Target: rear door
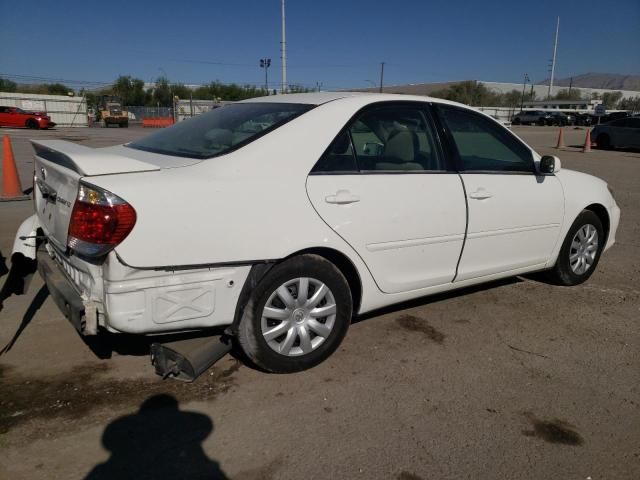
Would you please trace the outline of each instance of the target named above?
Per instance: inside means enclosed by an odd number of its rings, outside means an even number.
[[[460,177],[446,161],[425,104],[406,102],[388,103],[368,107],[358,114],[337,137],[316,165],[307,180],[307,189],[311,202],[322,219],[356,251],[366,263],[380,289],[387,293],[398,293],[448,283],[453,280],[463,244],[466,220],[466,205]]]
[[[440,117],[447,128],[449,140],[457,157],[457,164],[466,189],[469,213],[467,236],[456,279],[460,281],[532,267],[542,267],[548,261],[559,238],[560,228],[564,214],[564,197],[561,185],[555,176],[537,176],[531,150],[509,131],[488,117],[472,110],[450,106],[438,105]]]

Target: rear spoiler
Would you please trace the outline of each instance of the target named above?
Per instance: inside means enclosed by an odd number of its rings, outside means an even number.
[[[161,170],[156,165],[113,153],[92,148],[61,140],[32,140],[31,142],[37,156],[73,171],[82,176],[91,176],[151,171]]]

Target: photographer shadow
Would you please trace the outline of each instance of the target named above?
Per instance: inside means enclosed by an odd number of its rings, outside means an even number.
[[[195,412],[178,410],[178,401],[171,395],[160,394],[151,397],[144,401],[136,413],[124,416],[115,420],[106,427],[102,437],[102,444],[111,454],[110,458],[104,463],[95,466],[84,480],[125,479],[154,479],[158,480],[171,479],[194,479],[223,480],[228,478],[220,468],[218,463],[208,458],[200,444],[213,432],[213,423],[208,416]]]

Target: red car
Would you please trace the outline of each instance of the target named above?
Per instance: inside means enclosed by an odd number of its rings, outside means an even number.
[[[35,129],[42,129],[51,128],[56,125],[45,112],[28,112],[16,107],[0,106],[0,127],[23,127]]]

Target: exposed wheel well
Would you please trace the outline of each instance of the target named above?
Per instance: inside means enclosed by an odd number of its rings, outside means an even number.
[[[608,238],[610,227],[610,222],[609,215],[607,209],[603,205],[599,204],[591,204],[584,209],[591,211],[597,215],[602,223],[604,231],[605,237],[605,245]]]
[[[330,248],[320,247],[303,250],[295,253],[289,256],[290,257],[305,254],[315,254],[323,257],[334,264],[340,270],[347,280],[350,288],[353,301],[353,308],[354,316],[359,311],[362,295],[362,283],[360,277],[356,268],[348,257],[336,250]]]
[[[350,289],[353,302],[353,311],[355,316],[359,310],[362,297],[362,283],[356,268],[350,260],[343,254],[336,250],[329,248],[317,247],[296,252],[285,258],[306,254],[313,254],[318,255],[333,263],[341,272],[347,280]],[[229,335],[235,335],[246,304],[251,296],[251,292],[266,274],[277,262],[268,262],[253,265],[239,296],[237,303],[233,322],[226,330]]]

